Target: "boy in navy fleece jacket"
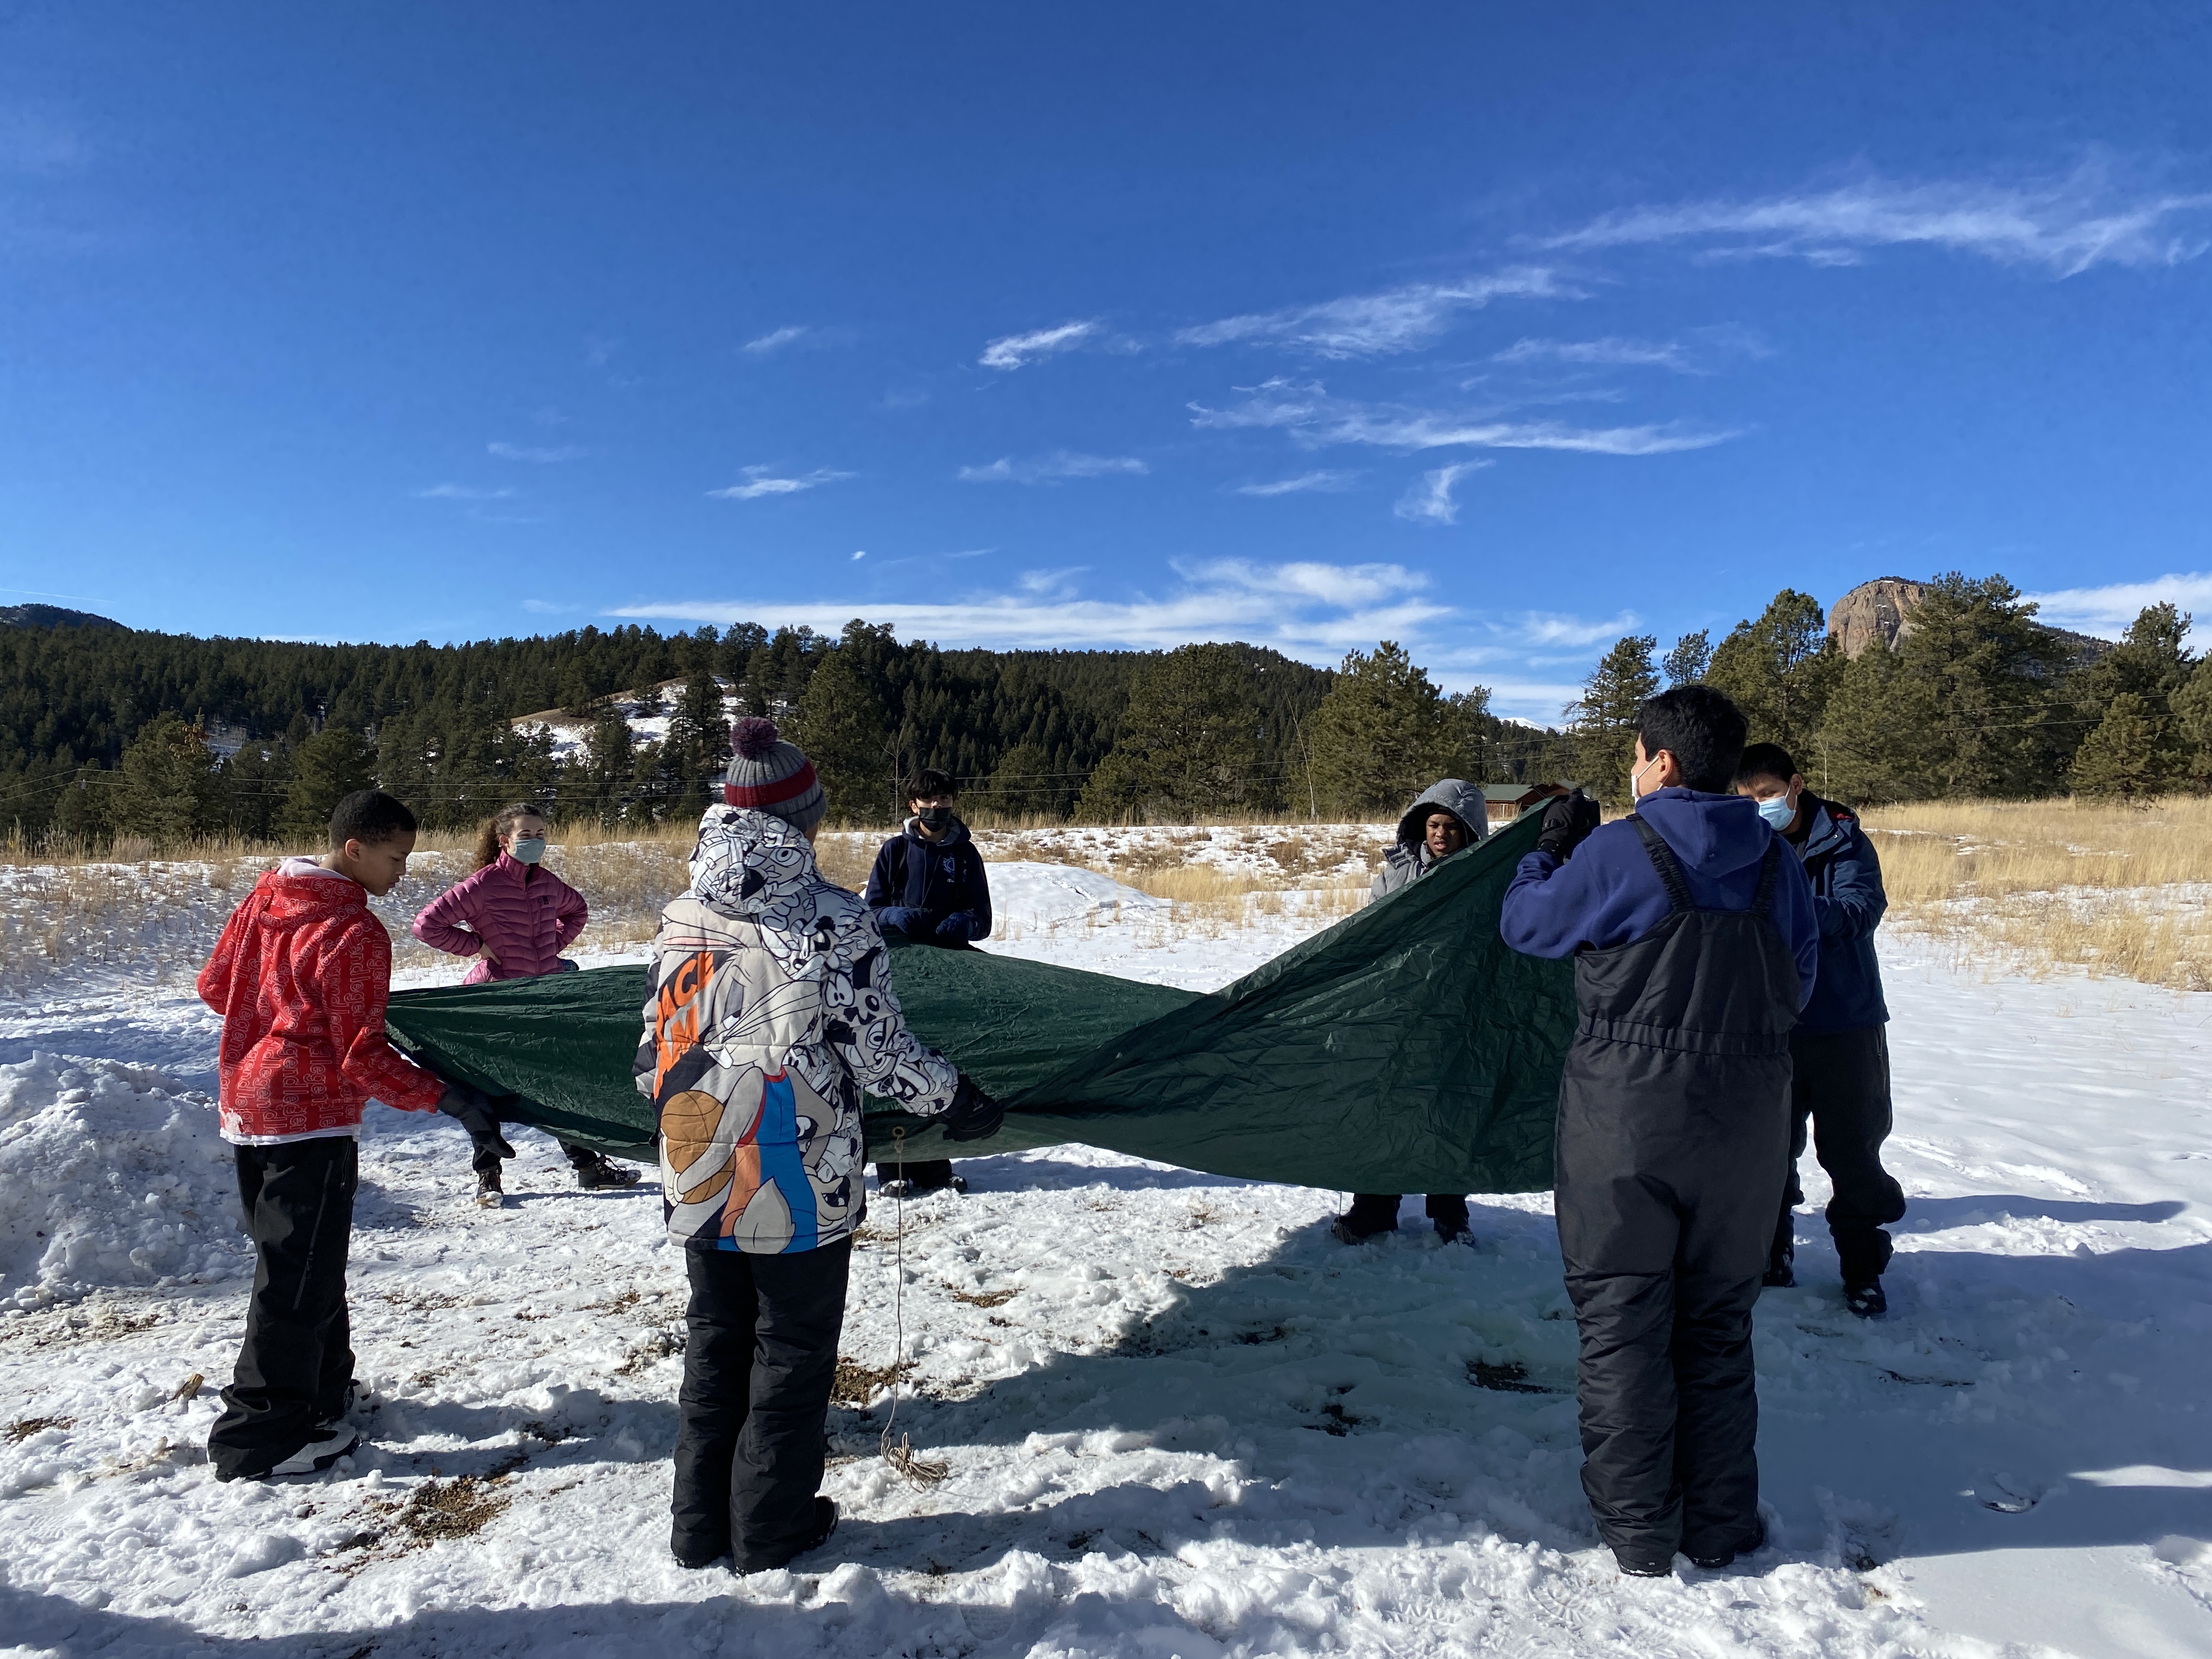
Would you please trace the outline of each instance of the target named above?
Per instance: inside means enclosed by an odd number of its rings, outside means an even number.
[[[1578,1388],[1586,1491],[1601,1535],[1630,1575],[1665,1575],[1678,1548],[1707,1568],[1760,1548],[1751,1325],[1787,1158],[1791,1030],[1816,980],[1818,941],[1811,892],[1798,862],[1732,784],[1746,734],[1743,716],[1721,692],[1698,684],[1672,689],[1640,706],[1631,781],[1637,813],[1599,828],[1596,804],[1577,792],[1547,807],[1539,849],[1525,856],[1502,905],[1501,935],[1528,954],[1575,959],[1579,1025],[1564,1070],[1555,1145],[1555,1213],[1580,1339]]]

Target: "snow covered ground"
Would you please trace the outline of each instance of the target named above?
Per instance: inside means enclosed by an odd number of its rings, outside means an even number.
[[[1758,1311],[1765,1480],[1778,1541],[1747,1568],[1625,1582],[1595,1544],[1576,1480],[1572,1345],[1547,1200],[1477,1198],[1478,1249],[1442,1248],[1419,1228],[1358,1249],[1325,1237],[1340,1194],[1243,1184],[1074,1148],[968,1161],[969,1194],[874,1208],[855,1266],[829,1488],[847,1516],[830,1547],[778,1574],[684,1573],[665,1558],[667,1462],[681,1362],[682,1263],[661,1239],[657,1191],[579,1193],[550,1141],[526,1133],[507,1209],[477,1212],[456,1125],[372,1109],[351,1279],[365,1450],[325,1477],[218,1487],[200,1449],[235,1352],[252,1256],[237,1232],[210,1109],[216,1026],[173,975],[50,975],[0,1009],[0,1650],[75,1655],[2205,1655],[2212,1645],[2212,998],[2112,981],[1992,978],[1905,940],[1887,957],[1898,1098],[1893,1166],[1911,1196],[1884,1322],[1863,1325],[1842,1310],[1810,1159],[1797,1290],[1767,1292]],[[1164,902],[1067,866],[994,865],[1005,951],[1201,988],[1224,982],[1326,920],[1321,895],[1254,896],[1242,925],[1182,937]],[[949,1475],[915,1488],[875,1456],[900,1324],[912,1378],[896,1422]]]

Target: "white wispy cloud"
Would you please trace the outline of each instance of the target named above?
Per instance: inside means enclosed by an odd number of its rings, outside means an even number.
[[[1393,508],[1395,516],[1415,522],[1447,525],[1456,522],[1458,507],[1451,492],[1462,477],[1495,464],[1486,459],[1453,464],[1427,471],[1407,489]]]
[[[1571,615],[1531,611],[1524,613],[1510,632],[1521,643],[1537,647],[1558,646],[1587,647],[1601,641],[1609,642],[1633,632],[1640,619],[1633,611],[1623,610],[1609,618],[1593,620]]]
[[[988,342],[978,361],[981,366],[1003,370],[1013,370],[1042,357],[1071,349],[1097,335],[1101,325],[1096,319],[1071,321],[1052,327],[1004,337]]]
[[[1609,337],[1584,342],[1525,337],[1492,356],[1492,361],[1503,363],[1522,363],[1541,361],[1609,367],[1659,367],[1681,373],[1697,373],[1680,343],[1636,341]]]
[[[588,453],[584,447],[571,445],[548,447],[520,445],[501,441],[492,441],[486,446],[488,453],[500,459],[538,464],[560,464],[580,459]]]
[[[1865,248],[1919,244],[1969,252],[2004,263],[2040,266],[2057,276],[2071,276],[2102,263],[2136,267],[2169,264],[2196,258],[2206,250],[2205,218],[2212,210],[2212,193],[2131,191],[2113,180],[2109,165],[2091,161],[2061,177],[2023,183],[1978,180],[1905,183],[1869,175],[1832,188],[1742,200],[1715,199],[1618,210],[1540,243],[1547,249],[1578,251],[1678,241],[1705,242],[1720,252],[1740,256],[1796,257],[1822,264],[1856,264]]]
[[[1177,342],[1199,347],[1264,340],[1328,358],[1352,358],[1395,354],[1425,346],[1443,334],[1462,311],[1479,308],[1498,298],[1575,298],[1580,294],[1548,269],[1526,266],[1460,282],[1412,284],[1379,293],[1228,318],[1179,331]]]
[[[798,493],[855,476],[848,471],[823,468],[795,476],[776,476],[768,465],[752,465],[740,469],[744,483],[705,493],[711,498],[744,501]]]
[[[2191,638],[2201,642],[2212,634],[2212,573],[2168,574],[2149,580],[2058,590],[2027,595],[2039,605],[2039,620],[2061,627],[2108,638],[2119,638],[2144,607],[2169,602],[2199,619]]]
[[[1223,410],[1191,403],[1194,426],[1215,428],[1278,428],[1308,447],[1339,444],[1364,444],[1408,451],[1456,447],[1508,449],[1541,449],[1618,455],[1651,455],[1705,448],[1738,435],[1734,430],[1702,428],[1674,422],[1600,428],[1576,427],[1555,421],[1513,421],[1477,418],[1331,397],[1318,382],[1296,383],[1277,379],[1254,388],[1243,404]]]
[[[1018,593],[979,593],[951,604],[857,605],[848,600],[772,605],[753,601],[692,600],[635,605],[611,612],[624,618],[726,623],[756,619],[835,633],[857,613],[892,626],[902,638],[927,638],[946,645],[1038,647],[1110,645],[1163,649],[1186,643],[1238,640],[1270,646],[1305,659],[1325,662],[1386,637],[1412,641],[1452,611],[1427,597],[1428,577],[1395,564],[1334,565],[1308,561],[1274,565],[1230,561],[1179,568],[1176,592],[1115,599],[1083,599],[1071,590],[1066,572],[1028,572]]]
[[[511,488],[484,489],[446,483],[410,492],[416,499],[438,499],[476,501],[511,498],[517,493]]]
[[[739,348],[745,353],[763,356],[807,337],[811,331],[805,325],[785,325],[747,341]]]
[[[1232,493],[1257,497],[1270,497],[1299,493],[1341,491],[1352,488],[1361,476],[1358,471],[1341,470],[1316,470],[1284,479],[1237,486]]]
[[[1029,484],[1055,483],[1065,480],[1115,476],[1144,476],[1151,471],[1146,462],[1133,457],[1107,457],[1062,450],[1022,460],[1006,456],[987,465],[961,466],[956,476],[962,481],[984,483],[1011,482]]]

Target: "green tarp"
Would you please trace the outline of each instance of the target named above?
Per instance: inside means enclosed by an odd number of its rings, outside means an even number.
[[[1517,860],[1534,845],[1539,822],[1533,813],[1413,884],[1291,949],[1220,992],[1201,994],[978,951],[895,945],[892,977],[911,1026],[1007,1105],[1006,1127],[993,1139],[949,1148],[927,1124],[870,1100],[871,1156],[888,1155],[894,1126],[907,1128],[907,1156],[977,1155],[1075,1141],[1212,1173],[1343,1190],[1501,1192],[1548,1189],[1553,1106],[1573,1019],[1572,967],[1513,953],[1498,937],[1498,908]],[[615,1152],[647,1153],[654,1125],[629,1076],[641,1029],[645,969],[630,966],[491,985],[404,992],[391,999],[387,1022],[395,1042],[427,1064],[498,1095],[526,1097],[521,1120]]]

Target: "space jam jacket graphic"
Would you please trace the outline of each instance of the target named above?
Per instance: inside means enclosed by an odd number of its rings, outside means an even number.
[[[861,1204],[863,1091],[890,1098],[921,1116],[949,1107],[958,1083],[953,1063],[924,1047],[908,1028],[889,981],[888,954],[875,921],[860,899],[823,878],[805,836],[779,818],[717,804],[705,813],[690,865],[691,887],[665,908],[653,950],[635,1082],[657,1109],[664,1199],[672,1237],[690,1246],[773,1254],[828,1246],[849,1235]]]

